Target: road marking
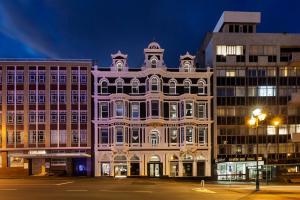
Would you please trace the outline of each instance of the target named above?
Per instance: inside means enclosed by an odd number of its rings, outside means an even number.
[[[74,182],[65,182],[56,184],[55,185],[59,186],[69,184]]]
[[[216,193],[216,192],[203,188],[195,188],[191,190],[193,190],[193,191],[207,193]]]
[[[113,190],[109,190],[103,189],[98,191],[105,192],[110,192],[117,193],[115,192],[120,193],[153,193],[153,191],[142,190],[128,191],[124,190],[120,191],[119,189],[119,191]]]
[[[64,191],[71,192],[87,192],[89,190],[78,190],[74,189],[72,190],[66,190]]]
[[[0,191],[15,191],[17,189],[0,189]]]

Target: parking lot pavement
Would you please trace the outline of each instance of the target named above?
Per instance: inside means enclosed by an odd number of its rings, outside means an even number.
[[[282,185],[262,186],[260,192],[254,192],[255,185],[251,184],[237,184],[225,185],[208,183],[202,188],[200,182],[182,182],[171,180],[136,178],[115,179],[113,178],[57,178],[51,177],[49,178],[37,178],[15,179],[0,179],[0,200],[14,200],[18,199],[27,200],[33,200],[42,198],[44,200],[70,199],[74,200],[79,199],[107,199],[111,200],[118,199],[124,200],[128,199],[133,200],[137,199],[139,200],[170,199],[174,200],[185,199],[193,200],[194,199],[207,199],[211,200],[216,199],[226,200],[243,199],[300,199],[300,186],[292,185],[286,186]]]

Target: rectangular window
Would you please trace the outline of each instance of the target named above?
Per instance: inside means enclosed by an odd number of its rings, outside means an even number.
[[[139,103],[137,102],[132,102],[132,107],[131,105],[132,113],[132,118],[136,119],[139,118]]]
[[[101,128],[101,134],[100,132],[101,136],[100,139],[101,137],[101,144],[108,144],[109,143],[108,136],[108,128]]]
[[[234,70],[227,70],[226,73],[226,77],[235,77],[236,75],[236,71]]]
[[[139,143],[139,128],[132,128],[132,143],[135,144]]]
[[[170,143],[175,144],[178,142],[178,132],[177,128],[170,128]]]
[[[123,128],[121,127],[117,127],[116,130],[116,143],[118,144],[122,144],[124,141],[123,132]]]
[[[45,72],[39,72],[39,80],[38,80],[40,84],[41,84],[45,83],[46,77]]]
[[[275,126],[268,125],[267,128],[267,135],[276,135],[276,130]]]
[[[199,136],[198,140],[199,144],[206,144],[207,142],[206,143],[207,137],[207,128],[205,127],[201,127],[200,126],[199,131],[198,135],[199,133],[198,138]]]
[[[177,119],[177,103],[175,102],[170,102],[169,106],[170,104],[170,110],[169,108],[170,112],[170,119]]]
[[[76,111],[72,111],[71,118],[71,122],[74,123],[78,123],[78,112]]]
[[[188,117],[192,117],[193,115],[193,103],[191,102],[186,102],[185,105],[185,116]]]
[[[59,133],[59,143],[62,144],[66,144],[66,138],[67,140],[66,134],[66,130],[60,130]]]
[[[71,140],[72,144],[78,144],[79,140],[78,134],[78,130],[72,130],[72,139]]]
[[[83,144],[87,144],[87,130],[80,130],[80,143]]]
[[[57,118],[57,112],[55,111],[51,111],[51,115],[50,113],[51,119],[51,123],[57,123],[58,119]]]
[[[55,90],[51,90],[50,95],[50,100],[52,104],[54,104],[58,102],[58,100],[57,102],[58,98],[57,91]]]
[[[193,143],[193,127],[186,127],[186,143]]]
[[[84,111],[80,113],[80,122],[82,123],[86,123],[87,121],[87,113],[88,112]]]
[[[235,46],[231,45],[230,46],[228,45],[229,46],[223,45],[217,45],[216,55],[221,55],[225,56],[230,55],[243,55],[243,46],[238,46],[240,45]]]
[[[123,117],[124,115],[124,105],[123,101],[116,101],[116,116],[119,117]]]
[[[59,122],[62,123],[66,123],[66,111],[60,111],[59,118]]]
[[[258,96],[276,96],[276,86],[258,86]]]
[[[80,92],[80,102],[83,103],[87,103],[87,96],[86,91],[82,90]]]
[[[71,99],[72,104],[74,104],[78,103],[78,94],[77,90],[72,90]]]
[[[154,116],[159,116],[159,101],[158,100],[154,100],[152,101],[151,102],[151,115]]]
[[[57,130],[51,130],[51,137],[50,135],[51,144],[57,144],[58,140],[58,137]]]
[[[198,118],[203,119],[207,118],[206,117],[206,104],[204,103],[198,103]]]
[[[107,102],[101,102],[99,106],[100,110],[99,109],[100,118],[108,118],[109,114],[109,103]]]

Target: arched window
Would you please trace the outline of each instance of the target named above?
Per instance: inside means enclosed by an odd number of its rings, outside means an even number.
[[[169,86],[169,93],[172,94],[176,94],[176,82],[177,81],[174,80],[170,81]]]
[[[198,83],[198,94],[205,94],[205,89],[206,85],[205,87],[206,84],[204,80],[199,80]]]
[[[108,92],[108,82],[106,81],[102,81],[101,84],[101,94],[107,94]]]
[[[150,134],[150,139],[149,137],[151,145],[154,146],[158,145],[159,143],[159,134],[157,130],[152,130]]]
[[[157,67],[157,63],[158,61],[156,57],[152,57],[150,61],[151,65],[151,68],[156,68]]]
[[[184,93],[190,93],[190,81],[189,80],[185,80],[184,83]]]
[[[132,81],[132,93],[135,94],[139,93],[139,81],[136,79]]]
[[[151,91],[159,91],[159,79],[157,77],[153,77],[151,80]]]
[[[120,61],[119,60],[116,64],[117,71],[123,71],[123,66],[124,64]]]
[[[116,83],[116,89],[117,93],[123,93],[123,81],[121,80],[117,80]]]
[[[190,72],[191,70],[191,63],[186,61],[185,63],[184,61],[184,72]]]

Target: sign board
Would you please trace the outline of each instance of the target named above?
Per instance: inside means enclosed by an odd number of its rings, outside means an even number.
[[[24,163],[24,169],[28,169],[28,163]]]
[[[45,168],[48,169],[50,168],[50,162],[46,162],[45,164]]]

